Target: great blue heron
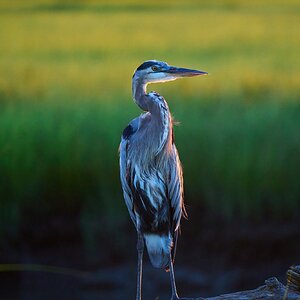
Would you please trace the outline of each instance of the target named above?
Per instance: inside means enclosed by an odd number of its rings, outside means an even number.
[[[170,271],[170,277],[172,292],[172,299],[179,299],[177,294],[173,267],[173,263],[176,247],[178,232],[181,218],[185,213],[183,198],[183,181],[181,163],[174,143],[172,119],[167,103],[164,98],[155,92],[147,93],[146,88],[149,83],[172,81],[178,78],[206,75],[206,72],[170,66],[166,63],[154,60],[149,60],[140,65],[135,72],[132,79],[132,85],[133,99],[136,103],[145,113],[131,121],[128,126],[124,129],[120,146],[120,176],[125,201],[131,218],[137,230],[138,271],[136,300],[141,300],[142,262],[143,258],[144,240],[151,263],[154,267],[163,268]]]

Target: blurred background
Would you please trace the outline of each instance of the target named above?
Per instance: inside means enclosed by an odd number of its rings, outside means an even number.
[[[262,284],[264,279],[275,275],[285,283],[285,272],[290,265],[300,263],[300,183],[300,4],[298,0],[209,0],[197,1],[187,0],[157,1],[115,0],[110,1],[0,0],[0,299],[133,299],[135,294],[136,266],[136,236],[124,203],[119,180],[118,147],[123,128],[141,112],[131,99],[131,78],[135,68],[148,59],[162,60],[174,65],[208,71],[210,75],[204,78],[185,79],[162,85],[149,86],[166,97],[175,118],[181,124],[175,128],[176,142],[184,168],[186,201],[189,220],[183,220],[175,267],[180,295],[206,297],[237,290],[254,288]],[[167,299],[170,295],[168,274],[160,270],[153,270],[145,254],[144,299]],[[32,264],[56,266],[54,268],[36,267]],[[22,267],[6,264],[27,264]]]

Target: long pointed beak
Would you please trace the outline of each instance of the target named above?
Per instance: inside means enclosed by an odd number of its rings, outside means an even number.
[[[184,68],[180,68],[172,66],[171,66],[163,72],[170,74],[175,77],[191,77],[195,76],[208,75],[208,73],[204,71],[195,70],[191,69]]]

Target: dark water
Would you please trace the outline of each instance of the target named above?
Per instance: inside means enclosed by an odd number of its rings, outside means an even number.
[[[135,234],[133,226],[129,222],[119,228],[120,232],[112,237],[101,233],[93,247],[88,247],[83,241],[78,222],[74,219],[68,219],[58,216],[56,220],[48,220],[44,223],[39,220],[38,224],[24,225],[20,240],[8,241],[1,249],[0,255],[1,263],[14,263],[48,265],[67,269],[57,269],[55,273],[43,271],[0,272],[0,300],[16,299],[21,300],[80,299],[111,299],[134,299],[135,292],[136,266]],[[245,223],[228,224],[219,221],[211,222],[197,220],[197,222],[183,222],[183,232],[179,241],[175,267],[175,271],[179,295],[187,297],[206,297],[234,291],[255,288],[263,284],[265,279],[275,276],[285,284],[285,272],[291,264],[300,264],[300,227],[298,221]],[[146,252],[144,259],[143,290],[143,299],[170,299],[169,274],[162,270],[153,269],[150,265]],[[78,273],[79,270],[87,273]]]

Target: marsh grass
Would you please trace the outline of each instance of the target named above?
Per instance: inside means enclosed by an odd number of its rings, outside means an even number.
[[[18,221],[18,212],[29,211],[36,213],[74,212],[121,217],[125,210],[120,189],[118,167],[118,146],[122,129],[138,112],[132,103],[116,102],[112,105],[94,101],[88,102],[74,102],[64,97],[62,102],[51,101],[44,103],[26,101],[17,105],[7,104],[0,114],[1,173],[1,222]],[[175,98],[172,104],[175,118],[183,122],[175,128],[176,138],[184,168],[187,204],[193,207],[204,205],[230,218],[236,214],[258,218],[266,213],[279,217],[295,216],[299,206],[300,192],[298,181],[299,176],[300,124],[300,106],[298,102],[291,103],[265,102],[249,104],[241,102],[219,102],[214,99],[207,101],[189,100],[188,105]]]
[[[118,172],[118,146],[122,130],[130,120],[141,113],[131,101],[130,86],[133,69],[144,60],[154,58],[165,60],[173,64],[202,69],[211,73],[207,78],[185,80],[153,87],[166,97],[176,119],[183,123],[175,129],[177,142],[184,168],[187,203],[194,208],[203,205],[229,218],[237,214],[259,219],[266,215],[278,218],[288,218],[297,214],[300,196],[299,180],[300,126],[299,17],[300,7],[298,1],[171,1],[150,2],[146,1],[113,1],[109,3],[102,1],[1,1],[0,7],[0,209],[2,229],[15,230],[25,212],[39,214],[79,212],[85,221],[93,215],[123,217],[126,211],[122,198]]]

